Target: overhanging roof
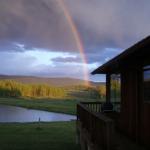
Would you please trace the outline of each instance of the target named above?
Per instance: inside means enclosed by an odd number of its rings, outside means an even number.
[[[143,60],[147,58],[148,59],[150,60],[150,36],[147,37],[141,41],[137,43],[131,47],[127,49],[122,53],[117,56],[106,63],[99,67],[90,74],[94,74],[92,75],[96,74],[101,74],[120,72],[120,71],[125,65],[129,65],[133,63],[139,63],[143,62]]]

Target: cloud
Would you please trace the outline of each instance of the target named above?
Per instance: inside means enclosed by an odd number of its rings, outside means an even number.
[[[0,46],[1,72],[11,73],[20,73],[25,74],[28,72],[32,74],[42,74],[48,75],[49,73],[55,76],[59,75],[74,76],[76,71],[78,77],[82,69],[82,63],[75,66],[75,62],[81,62],[80,55],[74,38],[71,29],[62,9],[58,2],[60,0],[0,0]],[[122,51],[141,39],[150,34],[150,19],[149,15],[150,5],[150,1],[146,0],[142,1],[138,0],[69,0],[64,0],[66,6],[76,26],[83,44],[86,57],[89,66],[101,64],[115,56]],[[38,49],[41,51],[49,51],[65,53],[69,53],[71,55],[66,57],[62,55],[51,59],[54,65],[46,64],[35,65],[36,60],[32,57],[27,57],[23,56],[26,51],[35,51]],[[2,53],[7,51],[12,53],[6,56]],[[68,73],[67,69],[72,71]],[[20,52],[24,52],[21,56]]]
[[[22,44],[23,44],[28,48],[26,49],[37,48],[42,48],[60,51],[62,50],[65,51],[69,51],[77,49],[72,33],[69,28],[68,22],[66,20],[63,14],[62,10],[58,4],[57,1],[53,0],[48,0],[50,1],[44,0],[1,0],[0,3],[0,21],[1,19],[0,28],[0,42],[5,44],[2,45],[10,45],[10,48],[6,47],[5,50],[11,50],[9,49],[15,50],[13,43],[16,42]]]
[[[32,75],[40,76],[49,77],[66,77],[79,78],[83,79],[84,78],[83,73],[83,66],[81,64],[77,65],[68,64],[54,65],[56,66],[50,65],[41,64],[41,65],[36,66],[33,68],[33,72]]]
[[[0,74],[10,74],[14,75],[12,74],[18,75],[16,74],[25,75],[30,74],[32,72],[32,68],[34,68],[34,64],[36,63],[37,59],[35,57],[31,56],[25,56],[21,54],[23,53],[13,53],[5,52],[1,52],[0,55],[0,59],[1,61],[0,66],[1,70],[0,68]]]
[[[65,4],[67,7],[75,23],[80,34],[82,40],[85,47],[85,52],[90,53],[95,52],[99,53],[105,49],[103,48],[125,48],[144,37],[150,34],[150,28],[149,30],[150,20],[149,13],[150,5],[150,1],[145,0],[141,1],[133,0],[132,1],[128,0],[117,0],[113,1],[107,0],[64,0]],[[25,45],[26,49],[41,48],[53,51],[77,51],[77,47],[71,30],[67,21],[65,17],[62,9],[58,3],[59,0],[0,0],[0,45],[1,45],[0,50],[19,51],[19,48],[15,47],[14,42],[17,42]]]
[[[150,20],[149,13],[150,5],[150,1],[144,0],[143,1],[137,0],[131,0],[133,1],[127,0],[92,0],[93,1],[87,0],[78,0],[74,1],[66,0],[69,9],[72,14],[72,15],[78,26],[82,37],[85,44],[89,48],[100,47],[104,48],[108,47],[119,48],[126,48],[133,43],[138,40],[150,34],[150,28],[149,30]],[[88,49],[91,50],[92,52],[92,49]]]
[[[82,63],[81,58],[76,56],[72,57],[74,56],[70,56],[66,57],[57,57],[50,60],[54,63]]]
[[[93,64],[97,63],[97,64],[101,65],[112,58],[116,56],[124,50],[122,50],[114,48],[102,48],[104,49],[100,51],[102,52],[100,52],[94,53],[96,52],[91,53],[91,52],[86,54],[87,63],[89,64]],[[99,49],[96,50],[99,51]]]
[[[0,67],[0,74],[11,75],[24,75],[33,76],[52,77],[65,77],[84,78],[83,74],[83,64],[61,63],[53,63],[55,64],[39,62],[38,57],[36,56],[34,57],[29,54],[31,53],[26,53],[26,55],[22,55],[22,53],[21,52],[15,53],[5,52],[1,52],[0,59],[1,60]]]

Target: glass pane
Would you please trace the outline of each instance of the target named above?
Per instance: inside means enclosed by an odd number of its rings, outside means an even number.
[[[111,77],[111,102],[119,102],[121,101],[121,78],[120,74],[112,74]],[[115,103],[113,107],[114,111],[119,112],[120,112],[120,104],[117,104]]]
[[[146,66],[145,65],[144,70],[145,70],[149,69],[150,71],[150,65]]]
[[[121,96],[121,88],[120,75],[118,74],[112,74],[111,77],[111,101],[114,102],[120,102]]]

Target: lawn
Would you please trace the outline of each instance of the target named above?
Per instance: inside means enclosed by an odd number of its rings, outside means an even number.
[[[0,150],[35,150],[33,149],[40,150],[79,150],[79,146],[74,142],[76,141],[75,122],[53,122],[49,123],[7,123],[5,124],[1,123],[0,126]],[[29,99],[17,98],[19,99],[13,98],[0,98],[0,104],[19,106],[28,108],[45,110],[49,111],[65,113],[70,114],[76,114],[76,105],[77,101],[73,100],[69,100],[43,99]]]
[[[76,108],[77,100],[68,100],[52,99],[32,99],[16,98],[0,98],[0,104],[10,105],[23,107],[33,109],[37,109],[49,111],[56,112],[64,113],[69,114],[76,114]]]
[[[20,123],[10,124],[0,124],[0,150],[79,150],[79,147],[76,143],[76,141],[75,122],[55,122],[51,123],[39,123],[41,124],[36,123],[18,124]]]

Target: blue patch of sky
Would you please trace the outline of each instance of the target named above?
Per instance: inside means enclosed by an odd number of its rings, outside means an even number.
[[[48,65],[58,67],[56,66],[61,64],[57,63],[56,63],[52,61],[53,58],[62,57],[80,57],[80,54],[76,53],[60,52],[56,52],[46,49],[33,48],[29,49],[27,48],[22,44],[18,43],[14,43],[20,50],[20,52],[16,52],[16,57],[13,57],[17,59],[16,60],[15,63],[21,59],[23,58],[24,60],[23,62],[25,63],[29,60],[25,58],[30,58],[30,62],[32,58],[34,60],[30,63],[32,66],[33,67],[39,66],[45,64],[43,65]],[[91,75],[90,73],[98,67],[107,61],[108,61],[115,56],[121,52],[121,50],[119,49],[110,48],[106,48],[102,51],[98,53],[100,53],[100,59],[97,57],[97,53],[95,56],[95,53],[91,59],[94,59],[90,62],[92,63],[87,64],[87,65],[89,72],[89,79],[95,81],[101,81],[101,82],[105,81],[105,75]],[[75,66],[76,64],[80,64],[81,67],[85,65],[82,61],[78,61],[80,62],[72,62],[68,65],[73,65],[71,66],[75,68]],[[6,54],[6,58],[8,56],[10,56],[10,53],[6,51],[7,52],[2,52]],[[11,53],[11,55],[15,55],[15,51],[14,50],[14,54]],[[22,62],[18,62],[21,65]],[[19,60],[18,58],[19,56],[20,58]],[[63,62],[61,65],[63,66]],[[29,69],[25,68],[23,69],[27,69],[27,70]],[[83,78],[82,76],[81,78]],[[17,71],[17,68],[16,69]]]
[[[45,64],[46,65],[54,65],[53,62],[52,60],[51,62],[51,59],[59,57],[66,57],[75,56],[73,55],[72,55],[66,52],[55,52],[38,49],[34,49],[36,50],[29,51],[25,51],[24,54],[24,55],[28,56],[32,56],[36,58],[37,60],[35,65]]]

